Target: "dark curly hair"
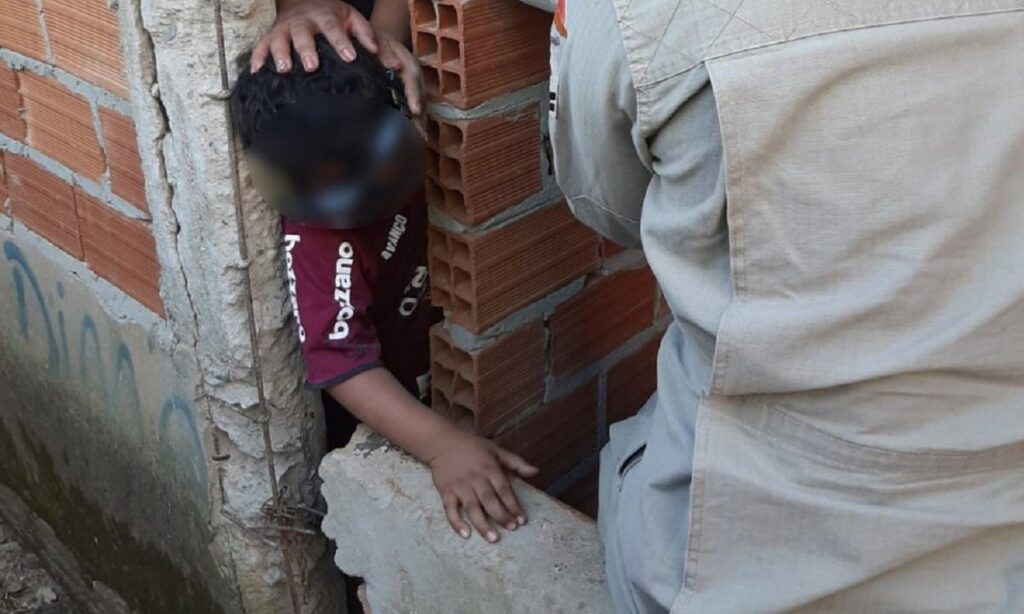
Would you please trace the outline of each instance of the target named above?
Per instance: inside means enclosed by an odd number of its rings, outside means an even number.
[[[249,71],[249,53],[239,59],[239,76],[231,97],[231,109],[234,126],[244,148],[255,149],[264,157],[281,166],[296,168],[308,163],[310,158],[329,156],[339,150],[337,123],[341,121],[354,132],[362,131],[384,108],[397,108],[408,114],[407,105],[402,89],[393,72],[384,67],[374,55],[353,41],[358,58],[352,63],[344,62],[324,37],[318,34],[315,39],[320,65],[316,71],[306,73],[296,52],[292,51],[293,69],[286,73],[278,73],[271,58],[256,72]],[[359,140],[353,137],[353,145]]]

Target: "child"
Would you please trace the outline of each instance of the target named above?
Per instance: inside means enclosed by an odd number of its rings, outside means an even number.
[[[400,83],[371,54],[360,48],[356,62],[345,63],[321,36],[316,40],[321,66],[311,74],[297,68],[279,75],[269,63],[252,74],[247,66],[241,73],[232,98],[233,121],[249,160],[253,178],[265,199],[283,213],[288,283],[310,388],[325,390],[353,415],[429,466],[452,528],[465,539],[472,533],[462,514],[492,544],[500,538],[491,520],[512,531],[527,520],[510,485],[510,473],[530,478],[538,469],[486,439],[467,433],[424,405],[426,376],[429,370],[428,328],[438,319],[429,302],[426,256],[427,209],[421,191],[425,162],[424,142],[409,117]]]

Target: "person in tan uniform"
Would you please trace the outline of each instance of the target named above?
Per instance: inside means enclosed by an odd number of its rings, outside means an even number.
[[[637,417],[614,426],[602,457],[599,525],[606,547],[608,578],[616,613],[895,612],[1024,613],[1024,0],[559,0],[553,30],[550,128],[558,180],[576,216],[607,238],[644,250],[674,316],[658,358],[658,391]]]

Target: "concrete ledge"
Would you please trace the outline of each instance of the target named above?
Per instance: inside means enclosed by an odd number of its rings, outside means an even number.
[[[503,532],[501,543],[491,546],[478,537],[465,541],[454,534],[447,523],[428,470],[362,426],[349,446],[328,455],[321,465],[322,491],[329,509],[322,530],[339,544],[335,563],[346,573],[366,579],[366,598],[374,614],[442,614],[546,614],[571,613],[602,614],[610,612],[603,571],[603,555],[595,524],[584,516],[525,484],[516,489],[531,518],[528,525],[514,532]]]

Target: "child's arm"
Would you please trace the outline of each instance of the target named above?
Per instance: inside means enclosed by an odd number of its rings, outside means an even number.
[[[482,438],[460,430],[449,421],[420,403],[385,368],[373,368],[329,389],[332,396],[362,421],[428,466],[442,498],[446,514],[453,529],[464,538],[468,538],[472,531],[462,518],[463,509],[475,528],[490,542],[498,541],[499,535],[487,518],[493,519],[511,531],[526,522],[526,517],[511,487],[508,474],[512,472],[524,477],[535,475],[537,470],[519,457]]]

